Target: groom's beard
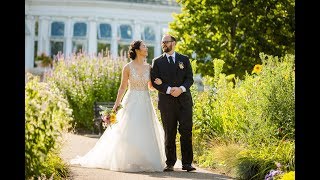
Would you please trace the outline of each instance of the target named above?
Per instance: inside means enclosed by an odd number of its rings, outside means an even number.
[[[162,46],[163,52],[167,52],[166,53],[171,51],[172,49],[172,47],[171,46],[167,47],[169,46],[164,46],[163,48]]]

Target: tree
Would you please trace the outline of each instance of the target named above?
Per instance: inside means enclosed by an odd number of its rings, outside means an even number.
[[[182,7],[182,12],[178,14],[173,15],[174,21],[168,25],[172,34],[178,38],[177,50],[185,54],[190,56],[197,61],[198,68],[197,73],[214,76],[213,63],[214,58],[225,60],[224,74],[235,74],[240,77],[245,74],[245,71],[251,72],[255,64],[260,64],[261,60],[258,55],[261,52],[275,56],[283,56],[286,54],[294,54],[295,42],[295,16],[294,12],[295,4],[294,0],[193,0],[176,0]]]

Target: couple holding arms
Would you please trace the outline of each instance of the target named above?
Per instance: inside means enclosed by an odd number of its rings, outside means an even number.
[[[169,34],[165,34],[162,38],[161,46],[164,53],[158,57],[154,58],[151,66],[145,62],[148,53],[148,49],[142,40],[133,41],[130,45],[128,55],[131,61],[124,66],[122,72],[121,82],[113,109],[115,110],[121,103],[122,107],[116,114],[118,122],[111,127],[106,129],[93,148],[82,157],[79,156],[71,160],[71,164],[79,164],[84,167],[101,168],[115,171],[130,172],[145,172],[174,171],[174,166],[177,160],[176,149],[176,135],[178,130],[180,135],[182,170],[186,170],[187,172],[196,170],[192,165],[193,158],[192,139],[192,111],[193,103],[190,91],[190,88],[193,83],[193,74],[190,62],[187,56],[175,52],[176,39]],[[158,108],[160,111],[162,127],[158,119],[148,90],[158,90]]]

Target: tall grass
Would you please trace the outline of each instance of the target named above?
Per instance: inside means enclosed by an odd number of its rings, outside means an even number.
[[[76,130],[84,130],[89,131],[93,130],[93,105],[94,101],[115,101],[117,94],[118,88],[120,84],[122,67],[129,61],[126,57],[121,57],[114,59],[108,56],[91,56],[79,53],[77,55],[65,58],[58,56],[57,60],[54,64],[54,68],[45,77],[45,81],[54,83],[66,96],[69,103],[73,111],[74,121],[71,123]]]

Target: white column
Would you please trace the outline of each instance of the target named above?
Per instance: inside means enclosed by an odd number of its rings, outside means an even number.
[[[72,50],[72,21],[71,17],[68,17],[67,22],[66,20],[65,36],[65,51],[64,53],[65,57],[71,56]]]
[[[49,17],[40,16],[39,19],[39,31],[38,38],[39,36],[38,44],[38,48],[40,53],[46,53],[48,56],[50,53],[50,44],[49,25]]]
[[[27,31],[25,34],[25,69],[30,69],[34,67],[34,32],[35,34],[34,23],[35,23],[34,18],[33,16],[27,16],[25,20],[25,25],[27,29]]]
[[[88,53],[94,55],[92,54],[96,54],[97,50],[97,25],[96,20],[97,22],[96,18],[89,18],[89,24],[88,41],[89,41],[88,44]]]
[[[111,57],[114,58],[118,57],[118,35],[117,37],[118,26],[117,19],[113,19],[112,23],[111,24],[112,34],[111,43],[111,47],[110,49],[111,53]]]
[[[159,23],[158,21],[157,23],[154,27],[155,33],[155,44],[156,42],[154,52],[155,57],[159,56],[159,54],[160,56],[162,52],[161,49],[161,27]]]
[[[134,21],[133,34],[133,40],[141,40],[141,22],[136,20]]]

